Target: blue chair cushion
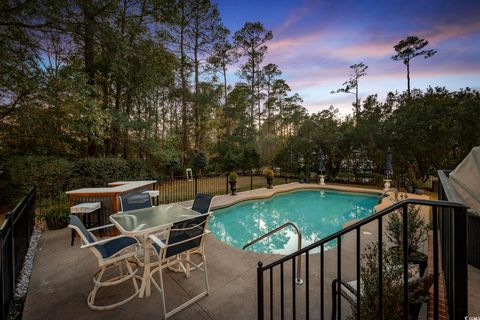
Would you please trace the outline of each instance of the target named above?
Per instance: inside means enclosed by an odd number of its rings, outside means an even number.
[[[213,198],[214,197],[206,194],[198,193],[195,198],[192,206],[192,210],[196,211],[202,214],[204,214],[208,212],[210,207],[211,202]]]
[[[131,194],[122,195],[120,196],[122,205],[122,211],[128,211],[135,210],[152,207],[151,201],[150,197],[148,193],[129,193]]]
[[[70,225],[77,227],[80,231],[83,236],[87,239],[88,243],[96,242],[92,235],[86,228],[78,216],[74,215],[70,215]]]
[[[117,238],[107,242],[103,244],[96,245],[95,247],[100,253],[104,259],[106,259],[110,257],[127,247],[137,243],[136,239],[132,237],[124,236],[126,237]]]

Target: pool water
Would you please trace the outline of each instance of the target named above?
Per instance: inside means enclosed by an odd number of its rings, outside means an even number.
[[[228,244],[241,249],[245,244],[288,221],[295,223],[299,228],[302,234],[302,247],[307,246],[341,229],[343,223],[350,220],[363,218],[375,212],[374,207],[379,203],[380,197],[372,194],[341,192],[326,190],[302,190],[277,195],[267,199],[247,201],[225,208],[217,210],[209,221],[209,228],[216,238]],[[249,247],[245,250],[267,253],[288,254],[297,250],[297,236],[295,230],[290,226]],[[336,246],[336,241],[331,241],[325,247],[325,251]]]

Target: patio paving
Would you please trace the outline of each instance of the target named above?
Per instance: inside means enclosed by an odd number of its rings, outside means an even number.
[[[22,319],[147,319],[161,316],[161,304],[160,295],[153,289],[151,298],[135,299],[113,310],[95,311],[89,309],[86,303],[87,296],[93,287],[92,277],[97,270],[97,260],[89,250],[80,249],[77,240],[74,247],[70,247],[70,229],[44,232],[39,244]],[[173,316],[172,319],[255,319],[257,315],[256,284],[256,262],[261,261],[265,264],[276,260],[281,256],[270,254],[261,254],[234,248],[208,235],[205,249],[206,253],[210,288],[210,295],[201,299],[188,308]],[[198,271],[193,271],[189,280],[179,273],[167,272],[164,277],[166,290],[166,302],[169,310],[183,302],[203,289],[203,274]],[[302,185],[295,183],[267,189],[261,189],[240,193],[235,197],[225,195],[215,197],[213,207],[222,207],[239,201],[256,197],[267,197],[276,192],[308,187],[318,188],[318,185]],[[320,254],[314,254],[310,257],[310,316],[317,319],[321,314],[319,282],[320,276]],[[336,264],[337,248],[325,251],[325,265],[324,312],[326,317],[330,318],[331,302],[331,282],[336,276]],[[353,280],[355,267],[355,233],[346,235],[342,243],[342,279]],[[104,290],[103,297],[109,301],[120,300],[128,295],[131,285],[127,288],[115,287]],[[377,222],[372,222],[362,228],[362,247],[376,239]],[[285,301],[291,301],[292,274],[291,263],[285,263]],[[296,286],[296,297],[298,307],[305,298],[305,285]],[[348,188],[349,191],[362,191],[379,192],[379,190],[371,189]],[[306,312],[302,309],[296,312],[297,318],[303,318]],[[277,294],[274,301],[276,310],[279,310],[280,302]],[[384,200],[377,210],[389,205],[389,200]],[[347,190],[343,187],[327,186],[332,189]],[[303,275],[305,272],[305,257],[302,257]],[[291,318],[291,310],[287,308],[285,316]],[[278,277],[278,268],[273,272],[274,280]],[[342,309],[349,310],[345,304]],[[345,226],[355,221],[348,221]],[[280,282],[276,280],[275,288]]]

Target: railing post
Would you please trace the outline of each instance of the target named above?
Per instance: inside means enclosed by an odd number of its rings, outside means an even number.
[[[403,225],[403,229],[402,233],[403,237],[403,295],[404,315],[404,319],[409,320],[409,312],[408,289],[408,254],[409,256],[408,247],[408,206],[406,203],[403,207],[403,215],[402,213],[403,219],[402,218]]]
[[[463,319],[467,314],[468,301],[467,260],[467,248],[465,244],[467,243],[466,216],[466,208],[455,207],[453,214],[453,233],[454,231],[453,240],[453,272],[449,275],[453,285],[450,287],[454,289],[447,298],[450,300],[452,308],[450,308],[450,319]]]
[[[250,174],[250,190],[253,190],[253,172],[251,169]]]
[[[258,316],[258,320],[263,320],[264,318],[264,292],[263,283],[264,285],[263,276],[263,272],[262,268],[263,264],[260,260],[258,263],[257,270],[257,288]]]
[[[194,186],[194,192],[195,196],[197,194],[198,182],[197,174],[195,172],[194,181],[195,181]]]
[[[229,192],[228,191],[228,184],[229,186],[228,179],[228,175],[229,175],[227,171],[226,180],[226,192],[227,196]]]

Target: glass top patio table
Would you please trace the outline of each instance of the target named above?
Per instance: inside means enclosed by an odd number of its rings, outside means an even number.
[[[199,216],[200,213],[176,204],[167,204],[154,207],[117,213],[110,216],[110,220],[112,221],[122,234],[133,236],[150,233],[167,227],[175,223],[190,219]]]

